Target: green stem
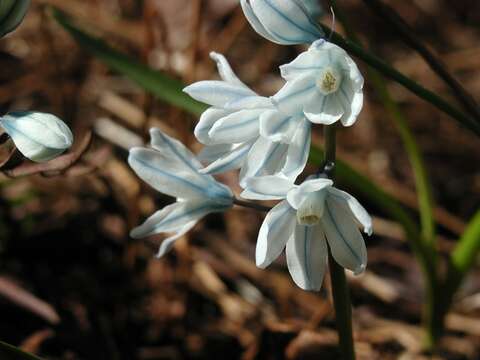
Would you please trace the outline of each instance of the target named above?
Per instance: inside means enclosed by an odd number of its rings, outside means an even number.
[[[429,350],[433,347],[438,336],[437,332],[438,314],[437,309],[441,296],[438,296],[439,290],[439,282],[436,272],[435,229],[435,223],[433,215],[433,203],[430,183],[420,150],[417,145],[415,139],[401,110],[388,91],[384,78],[375,69],[369,68],[367,73],[372,81],[373,87],[379,95],[386,109],[397,128],[404,144],[413,170],[418,197],[422,232],[413,234],[407,234],[413,251],[423,270],[425,286],[425,300],[423,311],[423,322],[426,332],[425,345]],[[349,39],[361,46],[360,41],[350,26],[342,11],[338,7],[335,0],[332,0],[332,5],[339,20],[342,24]]]
[[[331,41],[343,48],[366,63],[373,68],[377,70],[383,75],[393,80],[409,90],[419,97],[430,103],[459,122],[462,125],[466,127],[478,135],[480,135],[480,125],[473,119],[462,112],[434,93],[404,75],[390,66],[385,62],[376,56],[368,52],[354,42],[343,38],[342,36],[335,32],[332,32]],[[321,23],[322,27],[327,34],[331,32],[331,29]]]
[[[336,323],[339,339],[340,350],[344,360],[355,360],[355,355],[352,326],[352,315],[350,295],[344,269],[336,263],[329,250],[329,265],[331,281],[333,299],[335,311]],[[330,178],[334,177],[336,157],[336,125],[324,126],[325,147],[325,151],[323,172]]]
[[[343,360],[355,360],[355,355],[352,326],[352,315],[350,295],[344,270],[334,259],[329,251],[329,266],[334,305],[335,311],[336,325],[339,337],[340,352],[341,351]]]

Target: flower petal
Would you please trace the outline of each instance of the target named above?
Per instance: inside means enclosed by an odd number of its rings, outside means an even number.
[[[241,143],[258,137],[259,133],[259,128],[260,116],[264,110],[240,110],[217,121],[213,126],[209,132],[209,135],[212,140],[217,143]]]
[[[198,199],[196,200],[182,201],[176,202],[165,207],[151,215],[143,224],[133,229],[130,233],[130,237],[137,239],[161,233],[169,233],[177,231],[180,228],[192,221],[197,221],[211,211],[211,204],[205,202]]]
[[[357,118],[361,111],[363,106],[363,92],[356,92],[352,94],[348,94],[343,85],[339,90],[340,91],[339,95],[339,99],[341,102],[344,112],[344,113],[341,119],[342,125],[347,127],[353,125],[357,119]]]
[[[253,145],[249,152],[246,160],[242,167],[239,177],[240,187],[245,188],[247,178],[268,175],[272,175],[278,172],[282,167],[285,162],[286,154],[288,147],[288,145],[276,142],[272,142],[260,136]]]
[[[331,187],[328,189],[331,200],[337,202],[341,205],[343,205],[350,210],[353,215],[359,222],[363,226],[365,234],[371,235],[373,231],[372,219],[368,213],[362,205],[351,195],[346,192],[333,187]]]
[[[322,219],[323,226],[332,255],[337,263],[346,268],[352,271],[356,274],[360,274],[365,270],[367,262],[367,253],[365,243],[352,215],[349,211],[327,197],[325,209]]]
[[[160,152],[165,156],[175,158],[182,163],[188,168],[195,172],[202,167],[201,163],[197,160],[194,154],[184,145],[179,141],[167,135],[157,128],[150,128],[151,144],[152,147]]]
[[[292,140],[297,129],[300,118],[296,116],[291,116],[277,110],[269,110],[263,112],[260,117],[260,135],[274,142],[290,143]]]
[[[304,7],[299,1],[293,0],[289,1],[281,0],[250,0],[251,7],[258,20],[266,31],[273,37],[273,41],[277,43],[286,45],[291,44],[295,44],[310,43],[323,36],[323,31],[317,26],[309,15]]]
[[[200,117],[200,119],[195,128],[194,133],[195,136],[200,143],[207,145],[214,144],[208,133],[216,122],[220,119],[225,117],[232,113],[232,111],[217,108],[211,107],[204,111]]]
[[[286,83],[272,98],[275,105],[284,113],[295,115],[302,112],[306,98],[311,98],[316,92],[315,78],[307,74],[298,77]]]
[[[341,118],[344,113],[343,107],[341,103],[337,94],[335,93],[325,96],[318,93],[316,100],[310,101],[305,105],[304,110],[305,115],[311,122],[319,124],[330,125],[337,121]]]
[[[315,77],[315,73],[324,67],[329,61],[328,56],[323,52],[316,50],[303,51],[296,59],[291,62],[287,64],[280,66],[281,75],[285,80],[290,81],[302,76],[311,76]]]
[[[290,207],[286,201],[282,201],[269,211],[259,231],[256,247],[256,265],[261,268],[265,268],[271,264],[282,252],[289,238],[293,236],[296,219],[294,210]]]
[[[285,176],[294,180],[298,175],[302,173],[306,165],[310,151],[311,137],[311,123],[307,120],[303,118],[298,126],[292,141],[288,146],[286,157],[286,161],[281,171]]]
[[[225,56],[219,53],[214,52],[210,52],[210,58],[215,61],[217,65],[217,69],[222,80],[233,85],[243,87],[250,90],[237,76],[232,69],[230,65]]]
[[[131,231],[130,236],[137,239],[161,233],[176,233],[164,241],[157,256],[163,256],[168,249],[173,245],[174,241],[191,229],[201,218],[210,213],[215,212],[219,212],[227,210],[230,206],[206,201],[202,199],[196,200],[182,201],[171,204],[158,211],[151,216],[141,225],[135,228]]]
[[[207,145],[201,150],[197,156],[197,158],[201,163],[205,164],[209,164],[230,153],[236,146],[233,144],[216,144],[214,145]]]
[[[288,192],[291,188],[295,186],[292,180],[281,175],[268,175],[270,176],[265,176],[249,178],[246,181],[246,189],[241,194],[242,198],[254,200],[270,200],[285,199]]]
[[[249,96],[256,96],[256,94],[250,89],[240,86],[231,84],[224,81],[200,81],[187,86],[183,91],[190,95],[193,98],[197,100],[216,107],[223,108],[227,103]]]
[[[322,285],[326,267],[328,251],[325,239],[325,235],[322,230],[321,226],[306,226],[296,224],[294,236],[288,240],[286,248],[287,263],[289,271],[295,283],[301,288],[305,290],[319,291]]]
[[[276,40],[273,36],[269,34],[265,28],[261,23],[255,14],[250,4],[249,0],[241,0],[241,6],[245,16],[252,27],[256,32],[268,40],[272,42],[276,42]]]
[[[333,181],[329,179],[321,178],[314,178],[316,179],[306,180],[300,185],[290,190],[287,195],[287,200],[294,209],[298,209],[302,203],[305,198],[309,194],[313,192],[319,191],[330,187],[333,185]]]
[[[168,195],[179,198],[208,198],[231,199],[231,192],[224,186],[214,181],[212,177],[201,174],[187,167],[176,158],[161,153],[155,150],[143,148],[131,148],[128,159],[128,163],[141,179],[157,190]]]
[[[199,171],[204,174],[216,174],[221,173],[240,168],[243,164],[252,146],[252,142],[245,142],[245,143],[237,145],[203,169]]]
[[[223,108],[230,110],[235,110],[256,109],[266,109],[274,107],[272,100],[269,98],[256,95],[254,96],[249,96],[235,99],[225,104]]]

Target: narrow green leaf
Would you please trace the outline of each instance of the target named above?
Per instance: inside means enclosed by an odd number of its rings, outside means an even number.
[[[42,360],[42,359],[32,354],[28,353],[25,352],[16,347],[6,343],[0,341],[0,359],[5,360]]]
[[[475,264],[480,251],[480,210],[478,210],[476,214],[471,219],[464,233],[458,242],[453,252],[450,257],[448,271],[445,283],[444,294],[447,297],[453,295],[460,285],[463,279],[468,272]]]
[[[130,78],[140,86],[162,100],[194,114],[199,114],[206,109],[205,105],[196,101],[182,91],[184,86],[182,82],[172,78],[164,74],[138,62],[131,58],[113,49],[101,40],[89,35],[75,26],[64,14],[57,10],[53,10],[54,17],[72,36],[84,49],[90,52],[96,57],[112,69]]]
[[[375,71],[369,71],[370,78],[384,105],[397,128],[402,139],[405,148],[407,152],[414,175],[420,213],[422,236],[426,242],[435,243],[435,222],[433,212],[433,203],[431,187],[429,179],[420,150],[404,116],[398,105],[391,96],[382,77]]]

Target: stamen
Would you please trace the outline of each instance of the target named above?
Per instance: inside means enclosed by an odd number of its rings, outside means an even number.
[[[337,91],[340,85],[342,78],[339,72],[334,69],[330,67],[326,67],[321,73],[317,81],[317,86],[322,93],[326,95],[333,93]]]

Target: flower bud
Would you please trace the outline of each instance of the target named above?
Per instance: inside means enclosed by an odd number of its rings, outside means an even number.
[[[280,44],[286,45],[312,43],[325,35],[323,30],[318,26],[307,8],[301,0],[241,0],[241,5],[247,19],[256,32],[270,41]]]
[[[19,151],[27,158],[36,162],[46,162],[58,156],[70,147],[73,142],[73,137],[72,133],[66,124],[57,117],[51,114],[36,112],[12,112],[0,118],[0,125],[11,138]]]
[[[8,33],[14,30],[19,26],[26,14],[30,4],[31,0],[0,0],[0,37],[2,37]]]

